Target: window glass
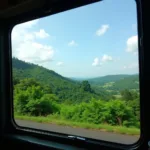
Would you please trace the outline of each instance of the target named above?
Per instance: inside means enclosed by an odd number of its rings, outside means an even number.
[[[46,17],[31,21],[17,25],[13,28],[12,35],[12,46],[13,90],[14,117],[15,121],[19,126],[39,129],[83,137],[126,144],[133,144],[139,139],[140,133],[139,78],[138,55],[138,45],[137,22],[136,4],[134,0],[128,0],[124,1],[116,0],[107,0]]]

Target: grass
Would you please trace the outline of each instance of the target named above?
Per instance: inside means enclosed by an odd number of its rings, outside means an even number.
[[[50,115],[46,117],[41,116],[35,117],[31,116],[27,116],[15,115],[15,119],[26,120],[28,120],[41,123],[48,123],[60,125],[74,127],[84,128],[87,129],[91,129],[104,131],[117,133],[122,134],[135,135],[139,135],[140,133],[140,129],[132,127],[133,128],[129,128],[122,126],[113,126],[105,124],[97,124],[87,123],[75,122],[63,119],[57,116]]]

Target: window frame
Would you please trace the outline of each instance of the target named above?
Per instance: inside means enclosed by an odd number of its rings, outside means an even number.
[[[13,111],[13,101],[12,78],[12,65],[11,42],[11,32],[14,26],[20,23],[48,16],[83,5],[85,5],[85,2],[81,3],[78,0],[71,3],[68,2],[68,5],[64,5],[63,6],[61,2],[55,9],[55,5],[52,5],[55,11],[49,11],[48,7],[41,9],[43,11],[34,11],[18,17],[13,17],[7,20],[2,20],[0,35],[1,36],[0,41],[1,46],[0,49],[1,50],[0,55],[1,62],[0,71],[3,69],[4,70],[1,75],[1,82],[3,78],[3,80],[0,84],[1,84],[0,88],[5,91],[2,94],[0,103],[3,111],[6,112],[2,115],[0,115],[0,119],[5,123],[2,126],[3,130],[2,135],[8,134],[10,138],[14,134],[16,138],[18,135],[27,136],[32,136],[36,138],[44,140],[53,141],[64,144],[69,144],[80,147],[91,148],[95,147],[95,149],[99,148],[116,149],[137,149],[144,146],[144,150],[147,145],[148,133],[150,133],[148,126],[147,121],[146,113],[150,112],[150,110],[144,105],[148,106],[146,100],[143,100],[146,98],[145,94],[148,95],[148,92],[145,93],[144,87],[148,84],[145,81],[145,76],[147,80],[150,73],[147,72],[147,67],[144,67],[145,62],[149,62],[147,57],[145,57],[144,48],[141,44],[144,44],[144,38],[142,28],[143,24],[142,23],[142,17],[141,0],[136,0],[137,8],[138,33],[140,38],[138,43],[139,51],[139,63],[140,97],[140,107],[141,129],[141,135],[139,141],[136,143],[129,145],[122,144],[110,142],[106,141],[87,138],[86,137],[87,141],[85,141],[74,139],[70,139],[65,136],[61,133],[54,135],[53,132],[44,131],[25,127],[21,127],[16,124],[14,120]],[[5,83],[9,83],[6,86]],[[147,108],[146,110],[145,112],[145,108]],[[1,125],[0,128],[1,130]]]

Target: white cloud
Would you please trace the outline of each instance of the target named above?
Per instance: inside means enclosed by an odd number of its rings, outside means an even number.
[[[54,54],[54,50],[52,46],[43,44],[41,43],[36,42],[36,40],[35,31],[33,31],[33,27],[38,23],[38,20],[33,20],[35,21],[26,22],[28,23],[21,24],[15,27],[12,32],[12,53],[13,57],[17,57],[17,58],[28,62],[42,64],[44,63],[52,60]]]
[[[61,62],[57,62],[56,66],[57,64],[57,66],[61,66],[65,63]]]
[[[102,62],[106,62],[114,60],[113,59],[111,56],[104,54],[102,58]]]
[[[106,33],[106,32],[109,28],[109,25],[107,24],[103,25],[96,31],[96,33],[97,36],[101,36]]]
[[[29,41],[34,40],[35,37],[34,36],[31,32],[31,35],[30,33],[26,33],[24,36],[24,40],[27,41],[31,40]]]
[[[137,69],[138,67],[138,63],[134,63],[136,62],[129,64],[130,65],[126,65],[122,68],[127,69]]]
[[[98,66],[99,64],[99,58],[95,58],[93,64],[92,62],[92,66]]]
[[[39,32],[35,32],[35,36],[38,38],[45,38],[49,37],[49,34],[47,32],[46,33],[44,29],[40,29],[40,31]]]
[[[113,61],[113,60],[112,56],[111,56],[104,54],[100,60],[98,57],[95,58],[92,64],[92,66],[101,66],[105,64],[107,62]]]
[[[28,41],[23,43],[22,43],[18,46],[17,50],[18,52],[16,57],[22,60],[33,63],[41,63],[52,60],[52,59],[54,52],[53,48],[49,46],[40,44],[41,43],[32,42]]]
[[[127,52],[131,52],[135,54],[137,53],[138,49],[138,36],[136,35],[137,36],[133,36],[129,38],[128,38],[127,42],[127,46],[126,50]]]
[[[96,57],[93,62],[92,65],[93,66],[101,66],[102,64],[99,59],[99,58]]]
[[[68,45],[69,46],[77,46],[77,43],[73,40],[69,42]]]

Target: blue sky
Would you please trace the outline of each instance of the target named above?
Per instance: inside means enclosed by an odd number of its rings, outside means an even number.
[[[54,71],[64,76],[69,77],[95,77],[102,76],[110,74],[131,74],[138,73],[137,34],[137,26],[136,5],[134,0],[128,0],[124,1],[118,0],[107,0],[71,10],[25,23],[17,26],[13,29],[12,34],[12,48],[13,56],[25,61],[33,63],[38,64]]]

